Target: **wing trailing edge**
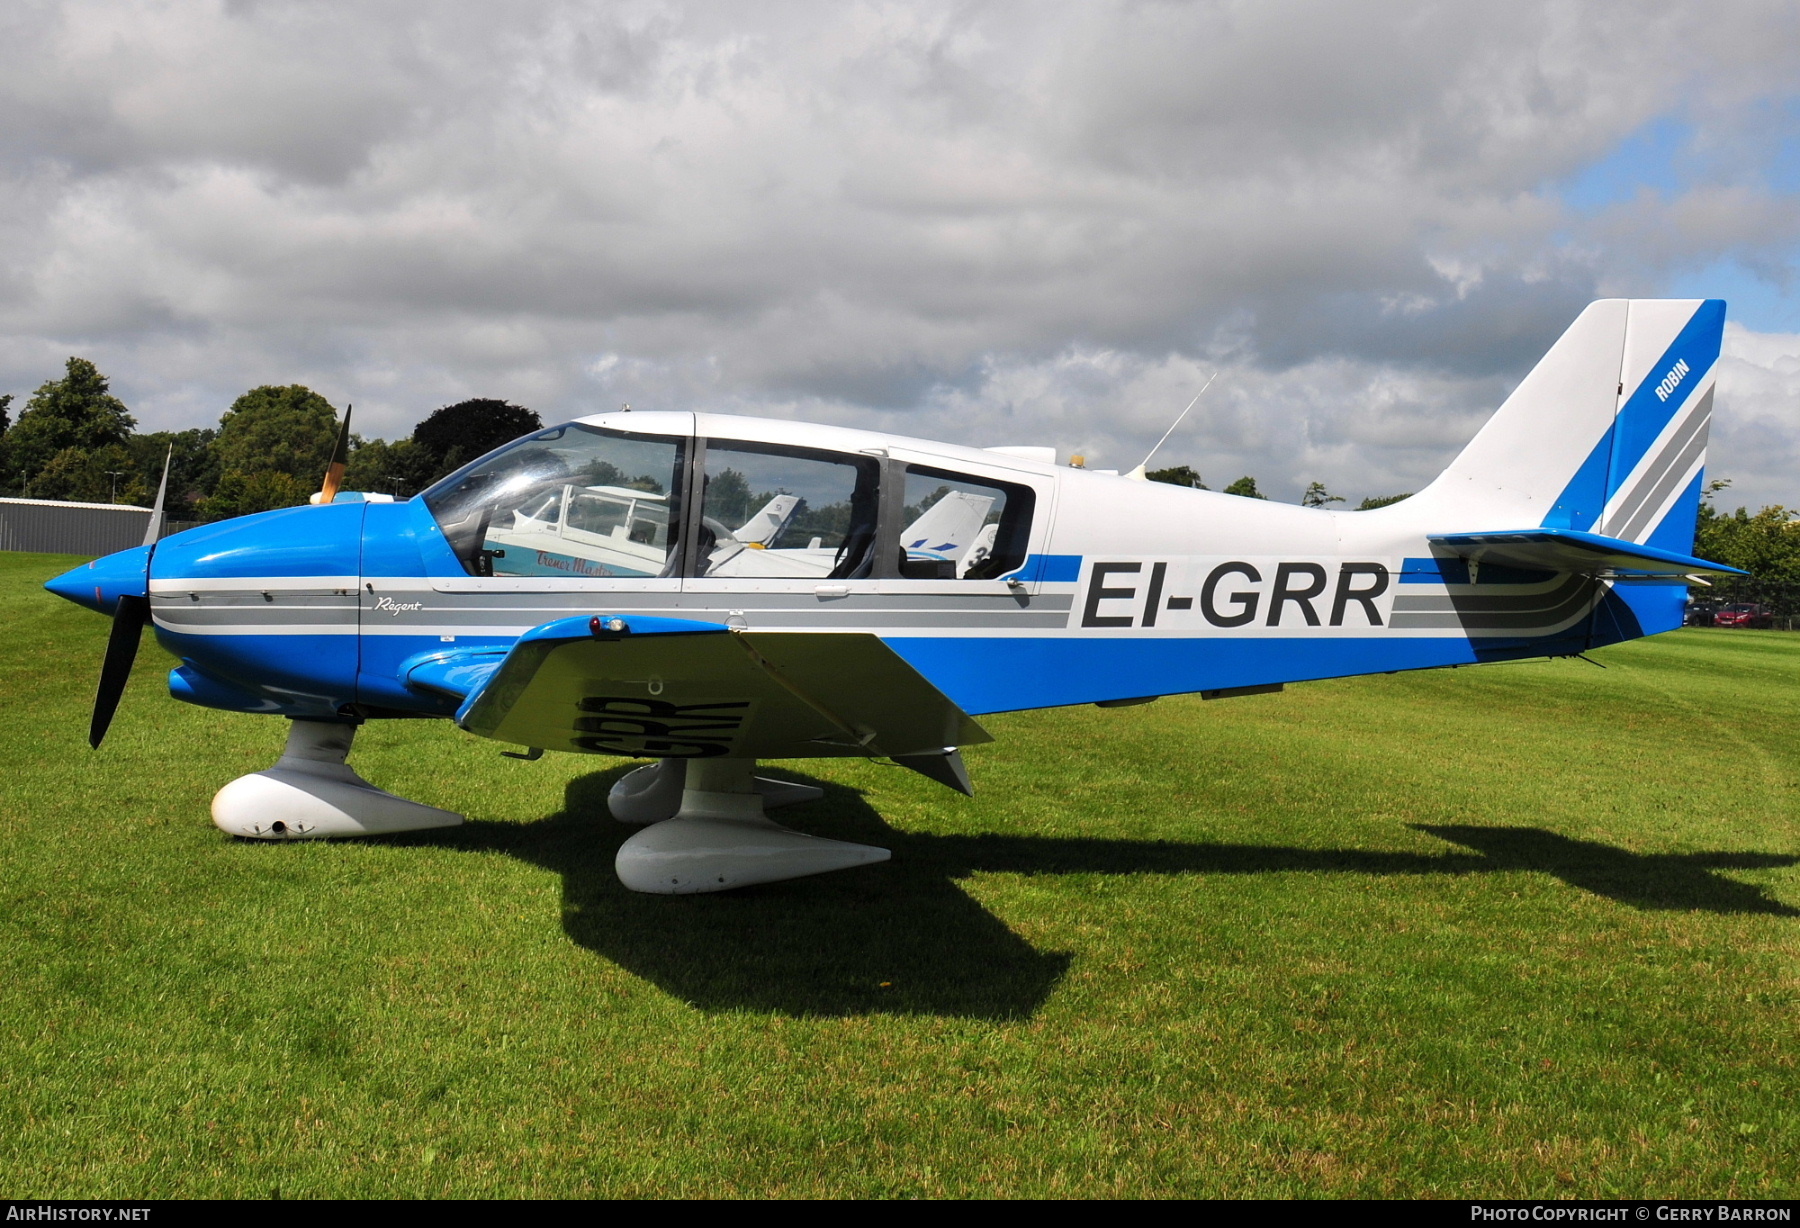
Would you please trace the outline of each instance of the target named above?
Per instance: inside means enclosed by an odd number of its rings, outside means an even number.
[[[1525,570],[1546,571],[1599,577],[1675,579],[1686,576],[1743,576],[1744,571],[1703,559],[1624,540],[1576,530],[1542,527],[1522,530],[1428,535],[1433,547],[1478,564],[1488,563]]]

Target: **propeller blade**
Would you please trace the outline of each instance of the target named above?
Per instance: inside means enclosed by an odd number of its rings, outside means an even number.
[[[350,438],[350,423],[353,406],[347,405],[339,433],[334,445],[320,493],[313,500],[321,504],[328,504],[332,502],[339,490],[347,464]]]
[[[165,498],[172,462],[172,443],[166,455],[164,468],[148,522],[145,539],[142,544],[152,546],[159,540],[165,520]]]
[[[119,598],[102,667],[90,731],[90,746],[97,749],[106,734],[124,691],[139,647],[142,630],[150,617],[149,599],[144,597],[126,595]]]

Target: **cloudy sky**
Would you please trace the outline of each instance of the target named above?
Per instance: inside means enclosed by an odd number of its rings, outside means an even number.
[[[299,381],[356,408],[361,433],[396,438],[435,407],[469,396],[503,396],[555,419],[611,407],[700,408],[874,426],[980,445],[1039,443],[1129,469],[1215,369],[1220,377],[1157,461],[1193,463],[1215,487],[1250,472],[1279,499],[1318,479],[1350,498],[1415,489],[1432,477],[1588,300],[1611,295],[1725,296],[1733,306],[1710,469],[1750,503],[1800,500],[1800,6],[1780,3],[1504,3],[603,3],[47,2],[8,0],[0,25],[0,390],[26,395],[74,353],[96,359],[147,429],[209,425],[248,386]]]

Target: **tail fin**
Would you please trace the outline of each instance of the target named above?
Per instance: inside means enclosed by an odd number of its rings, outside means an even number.
[[[1537,526],[1588,532],[1684,554],[1691,550],[1725,313],[1723,300],[1601,300],[1588,306],[1446,471],[1424,492],[1441,518],[1482,528]]]

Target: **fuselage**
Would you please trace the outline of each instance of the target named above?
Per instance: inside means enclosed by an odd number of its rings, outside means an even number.
[[[151,610],[159,642],[183,661],[170,680],[176,697],[211,706],[298,716],[451,716],[458,701],[410,679],[419,663],[452,654],[502,654],[529,629],[578,614],[658,615],[760,630],[874,633],[970,715],[1571,652],[1680,625],[1684,587],[1469,566],[1432,548],[1426,535],[1483,527],[1482,508],[1424,495],[1367,513],[1315,510],[1067,468],[997,452],[849,429],[708,414],[630,413],[588,417],[502,449],[417,499],[290,508],[191,530],[158,543],[148,573]]]

